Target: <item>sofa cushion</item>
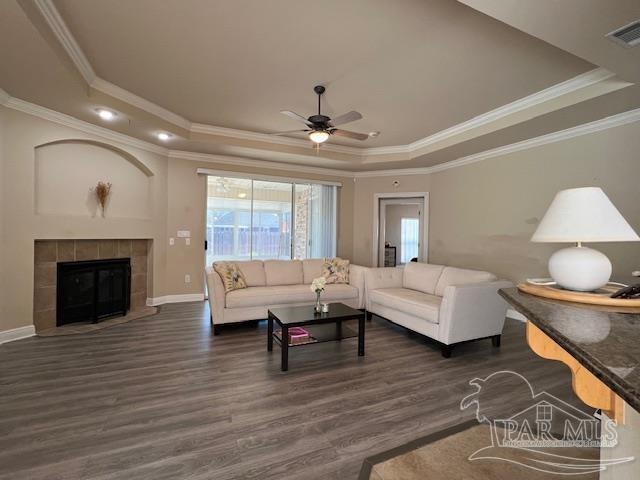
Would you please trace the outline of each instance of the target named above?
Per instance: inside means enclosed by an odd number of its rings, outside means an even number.
[[[263,262],[266,276],[266,285],[269,286],[290,285],[303,284],[303,273],[302,262],[298,260],[267,260]]]
[[[412,262],[404,266],[403,285],[406,288],[419,291],[430,294],[435,294],[436,286],[444,268],[444,266],[440,265]]]
[[[227,293],[239,289],[245,289],[247,286],[244,276],[238,266],[235,262],[214,262],[213,267],[220,277]]]
[[[298,284],[300,285],[252,287],[241,290],[236,290],[228,293],[226,297],[226,308],[235,308],[303,303],[313,304],[315,301],[315,294],[310,290],[309,285]],[[358,289],[349,285],[343,284],[333,284],[327,286],[321,297],[321,302],[327,302],[352,299],[358,297]]]
[[[344,284],[349,283],[349,260],[347,260],[336,257],[337,258],[325,258],[322,268],[322,274],[326,279],[327,284]]]
[[[461,285],[494,281],[498,278],[490,272],[474,270],[463,269],[452,267],[445,267],[436,286],[435,294],[443,297],[445,288],[452,285]]]
[[[439,311],[442,298],[437,296],[410,289],[400,288],[387,288],[383,289],[372,290],[368,293],[372,302],[418,317],[435,324],[439,323]],[[231,293],[235,295],[236,291]]]
[[[302,261],[303,267],[303,275],[305,284],[311,284],[314,279],[322,276],[322,268],[324,261],[323,259],[306,259]]]
[[[252,261],[240,261],[236,262],[244,277],[248,287],[259,286],[266,286],[266,278],[263,261],[259,260],[254,260]]]

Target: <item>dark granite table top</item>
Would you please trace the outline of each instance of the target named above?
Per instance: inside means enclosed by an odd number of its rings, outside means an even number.
[[[616,313],[601,311],[587,305],[580,305],[547,299],[520,292],[515,287],[499,290],[500,295],[518,311],[550,337],[636,410],[640,412],[640,314]]]

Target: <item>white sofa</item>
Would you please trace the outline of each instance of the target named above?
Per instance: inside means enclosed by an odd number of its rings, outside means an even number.
[[[365,292],[367,315],[375,314],[401,326],[441,342],[443,356],[450,357],[453,346],[457,343],[483,338],[491,337],[494,345],[499,346],[508,304],[496,293],[498,289],[513,286],[511,282],[498,280],[495,275],[488,272],[462,269],[439,265],[419,263],[410,263],[403,268],[368,268],[365,275],[366,294]]]
[[[246,321],[266,319],[268,309],[272,307],[284,306],[307,305],[315,303],[316,295],[309,289],[313,279],[322,275],[323,259],[309,259],[307,260],[266,260],[240,261],[236,262],[246,281],[249,288],[234,290],[226,294],[221,278],[212,267],[206,267],[206,274],[212,323],[215,334],[219,334],[219,325]],[[327,284],[321,298],[323,302],[341,302],[354,308],[364,309],[364,266],[349,265],[349,284]]]

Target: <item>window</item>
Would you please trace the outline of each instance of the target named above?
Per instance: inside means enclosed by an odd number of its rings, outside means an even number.
[[[333,185],[269,181],[215,176],[208,176],[206,239],[208,243],[206,261],[208,265],[217,260],[283,259],[331,257],[336,255],[337,217],[337,187]]]
[[[419,256],[419,218],[401,218],[401,263],[404,264],[409,263],[411,259]]]

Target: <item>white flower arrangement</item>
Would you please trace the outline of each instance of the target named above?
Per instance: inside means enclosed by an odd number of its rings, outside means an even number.
[[[311,291],[317,294],[324,291],[326,284],[326,278],[324,277],[316,277],[312,282],[310,287]]]

